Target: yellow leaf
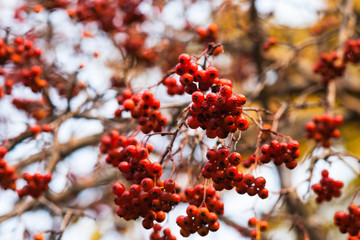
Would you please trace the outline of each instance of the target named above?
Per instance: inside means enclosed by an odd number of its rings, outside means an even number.
[[[91,236],[91,240],[99,240],[102,236],[103,235],[99,232],[98,228],[97,230],[95,230]]]

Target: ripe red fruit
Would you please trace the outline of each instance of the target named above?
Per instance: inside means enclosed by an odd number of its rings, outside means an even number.
[[[152,174],[154,175],[161,176],[162,171],[162,167],[160,163],[154,162],[156,163],[153,163],[151,164],[149,169]]]
[[[245,117],[241,115],[239,116],[235,119],[235,124],[238,129],[242,131],[246,130],[249,126],[249,124],[246,118],[247,117]]]
[[[191,57],[187,54],[186,53],[182,53],[179,57],[178,60],[180,64],[189,64],[191,60]]]
[[[115,195],[119,196],[123,195],[122,194],[125,190],[125,189],[124,185],[120,183],[117,183],[113,185],[112,191]]]
[[[132,111],[134,109],[135,105],[134,101],[131,99],[126,99],[123,104],[124,109],[127,111]]]
[[[248,226],[251,227],[255,227],[257,223],[257,218],[253,217],[249,219],[248,222]]]
[[[2,158],[6,155],[7,151],[7,150],[4,146],[0,146],[0,160]]]
[[[204,100],[204,94],[202,92],[198,91],[194,92],[192,95],[192,99],[193,103],[197,104],[201,104]]]

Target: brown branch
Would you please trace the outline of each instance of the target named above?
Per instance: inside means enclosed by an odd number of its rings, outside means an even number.
[[[70,154],[74,151],[83,147],[98,144],[103,134],[101,133],[102,134],[97,134],[78,139],[72,139],[68,142],[64,144],[60,144],[58,147],[60,150],[59,155],[60,159],[62,159]],[[51,155],[54,150],[54,146],[49,148],[44,151],[46,152],[42,152],[32,155],[26,159],[18,162],[18,163],[14,165],[15,168],[19,173],[23,167],[35,162],[42,160],[43,157],[47,157]]]

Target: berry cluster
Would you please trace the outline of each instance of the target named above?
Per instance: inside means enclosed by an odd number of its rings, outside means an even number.
[[[354,63],[358,63],[360,60],[360,40],[356,40],[350,39],[345,44],[344,48],[344,52],[343,59],[345,63],[350,62]]]
[[[261,177],[259,177],[255,178],[252,174],[247,174],[243,177],[242,181],[236,184],[236,190],[239,194],[243,194],[247,193],[249,196],[253,196],[257,194],[261,199],[266,199],[268,196],[268,190],[265,188],[266,182],[265,178]]]
[[[196,232],[201,236],[206,236],[209,231],[217,231],[219,228],[218,215],[222,215],[224,212],[224,205],[219,196],[216,192],[215,188],[211,187],[205,188],[201,183],[193,188],[186,188],[185,193],[183,200],[189,202],[190,205],[186,209],[187,216],[180,215],[176,221],[177,225],[181,228],[180,232],[182,236],[187,237]]]
[[[268,51],[270,48],[271,47],[275,45],[275,43],[276,45],[278,41],[277,40],[275,37],[271,37],[266,41],[268,42],[265,42],[262,46],[264,51]]]
[[[46,81],[40,78],[41,73],[41,69],[38,65],[33,65],[29,71],[25,66],[30,64],[35,61],[39,61],[39,56],[40,58],[42,52],[41,49],[34,47],[34,44],[32,40],[26,39],[26,40],[21,37],[15,37],[12,44],[7,42],[3,39],[0,38],[0,71],[0,75],[4,75],[5,79],[4,86],[0,90],[0,96],[3,96],[5,94],[11,94],[12,88],[15,83],[20,81],[26,86],[30,87],[33,92],[39,92],[43,87],[47,85]],[[13,71],[20,72],[14,80],[11,76]],[[7,67],[8,70],[6,72],[1,66],[8,65],[9,67],[11,62],[13,65],[9,68]]]
[[[17,190],[17,192],[20,198],[29,195],[35,198],[38,198],[43,192],[48,190],[49,186],[48,185],[52,178],[52,174],[50,173],[49,173],[45,175],[41,175],[40,173],[36,173],[33,175],[24,172],[23,177],[27,182],[27,185],[25,186],[21,189]]]
[[[176,79],[173,77],[169,77],[165,79],[163,83],[167,88],[167,93],[172,96],[173,95],[183,95],[185,92],[185,87],[184,89],[185,84],[177,84],[177,79]]]
[[[219,191],[225,189],[230,190],[238,183],[242,181],[243,177],[242,172],[238,170],[237,165],[242,161],[242,157],[240,153],[234,152],[229,155],[229,149],[225,147],[221,147],[217,149],[211,149],[207,152],[206,156],[208,160],[205,164],[202,170],[202,175],[208,179],[212,178],[214,188]]]
[[[111,3],[114,1],[104,0],[97,1],[91,0],[89,1],[78,1],[76,9],[72,10],[69,9],[68,12],[69,16],[77,18],[78,21],[87,22],[96,20],[100,23],[100,27],[105,31],[110,31],[116,29],[116,27],[113,20],[116,15],[116,4]]]
[[[134,137],[130,137],[120,136],[117,131],[111,131],[109,135],[104,136],[101,140],[100,150],[104,153],[108,153],[106,160],[107,163],[119,168],[119,169],[125,176],[126,180],[133,180],[139,183],[141,182],[141,180],[147,177],[154,178],[156,177],[158,179],[162,174],[162,166],[157,162],[152,163],[149,158],[149,154],[153,151],[153,147],[149,144],[143,145],[139,145],[138,141]]]
[[[141,0],[132,1],[122,0],[118,0],[118,6],[120,7],[124,14],[123,19],[124,24],[128,25],[129,24],[136,22],[143,22],[145,19],[145,15],[141,13],[141,12],[139,9],[139,4],[143,1]]]
[[[323,147],[329,147],[330,145],[330,138],[336,138],[340,137],[340,132],[338,128],[338,127],[342,125],[344,121],[342,116],[338,115],[333,117],[327,114],[325,114],[321,116],[314,116],[311,122],[308,122],[305,127],[306,131],[307,137],[310,138],[314,139],[316,142],[320,142]]]
[[[190,116],[187,121],[189,127],[195,129],[200,127],[206,131],[206,135],[210,138],[226,138],[230,132],[234,132],[238,129],[242,131],[248,129],[248,120],[242,115],[242,107],[246,101],[246,97],[241,94],[234,95],[232,91],[232,82],[228,79],[219,79],[218,76],[219,75],[218,71],[215,67],[209,66],[204,70],[199,70],[198,67],[197,61],[191,61],[191,57],[187,54],[182,53],[179,57],[179,63],[176,65],[175,70],[176,74],[180,75],[179,81],[184,87],[184,91],[189,94],[192,94],[192,104],[190,110]],[[172,78],[165,83],[170,86],[169,81],[173,87],[178,86],[175,82],[175,78]],[[203,93],[211,89],[211,92],[205,94]]]
[[[215,67],[209,66],[204,70],[199,70],[198,67],[197,60],[191,62],[191,58],[188,54],[182,53],[178,59],[179,63],[176,65],[175,70],[176,74],[181,75],[179,80],[181,84],[185,87],[185,93],[191,94],[198,90],[202,91],[206,91],[211,88],[213,92],[218,92],[220,86],[225,85],[232,87],[232,82],[228,79],[218,79],[218,71]]]
[[[100,23],[100,27],[105,31],[110,32],[117,30],[119,30],[119,26],[118,22],[122,22],[123,24],[128,25],[135,22],[143,22],[145,19],[145,15],[141,13],[138,6],[143,1],[139,0],[132,1],[120,0],[116,1],[106,0],[90,0],[86,1],[78,0],[76,9],[70,10],[69,8],[68,12],[69,16],[75,18],[79,21],[87,22],[96,20]],[[117,9],[122,10],[121,13],[117,12]]]
[[[315,73],[321,74],[322,78],[322,82],[323,84],[327,84],[330,80],[334,79],[343,75],[345,69],[345,65],[342,63],[342,59],[338,56],[336,52],[333,52],[329,54],[323,53],[313,69]]]
[[[259,160],[264,164],[269,163],[272,159],[274,163],[274,164],[278,166],[284,163],[287,168],[292,169],[296,167],[297,165],[296,158],[300,157],[299,144],[297,141],[293,140],[287,143],[286,141],[282,141],[281,143],[276,140],[272,140],[269,144],[266,144],[262,145],[261,149],[261,153],[259,156]]]
[[[198,40],[200,42],[206,43],[215,42],[218,38],[218,27],[215,23],[211,23],[208,27],[207,29],[201,28],[203,27],[198,27],[196,30],[197,33],[199,37]]]
[[[205,95],[201,92],[197,91],[192,94],[192,100],[193,102],[190,109],[190,117],[187,122],[190,128],[195,129],[199,127],[205,130],[205,128],[207,137],[212,138],[218,137],[221,138],[226,138],[230,132],[234,132],[238,129],[242,131],[246,130],[249,125],[247,120],[242,114],[242,105],[247,101],[244,95],[233,95],[231,87],[227,85],[223,85],[220,89],[220,93],[218,94],[211,92]]]
[[[218,217],[216,213],[212,212],[211,213],[207,207],[198,207],[194,205],[189,205],[186,210],[187,216],[182,215],[178,217],[176,221],[178,225],[181,229],[180,232],[183,237],[187,237],[196,232],[201,236],[206,236],[209,231],[217,231],[219,228]]]
[[[18,178],[15,172],[15,170],[12,166],[8,166],[5,160],[4,159],[5,154],[6,156],[7,150],[5,147],[1,146],[0,147],[0,186],[4,189],[10,189],[14,190],[16,189],[16,185],[15,182]]]
[[[117,215],[122,218],[128,221],[133,219],[134,220],[140,217],[144,217],[142,224],[145,229],[151,229],[154,225],[154,221],[161,222],[165,221],[165,212],[172,210],[172,207],[180,203],[181,199],[180,195],[176,193],[176,185],[174,181],[170,179],[168,179],[163,182],[159,182],[156,186],[151,178],[144,178],[140,184],[133,184],[128,191],[122,184],[118,183],[113,186],[113,192],[116,196],[114,202],[119,206],[117,210]]]
[[[259,226],[258,228],[251,230],[250,235],[250,236],[252,240],[259,239],[259,235],[260,236],[262,231],[266,231],[268,228],[268,222],[264,220],[260,220],[255,217],[253,217],[248,220],[248,226],[252,228],[258,226]],[[258,230],[259,228],[260,232]]]
[[[128,53],[135,57],[139,63],[143,63],[147,66],[149,66],[153,65],[156,60],[158,56],[158,51],[164,46],[156,46],[152,48],[148,48],[146,45],[146,42],[148,34],[144,32],[139,31],[139,28],[135,27],[130,27],[127,32],[128,36],[122,44]]]
[[[161,237],[161,229],[162,229],[161,225],[157,224],[154,224],[153,229],[153,231],[150,236],[150,240],[176,240],[176,237],[171,234],[171,230],[168,228],[163,229],[163,234]]]
[[[47,81],[43,79],[40,78],[40,77],[42,73],[42,69],[40,66],[34,65],[36,66],[32,66],[30,70],[23,69],[22,74],[21,72],[22,77],[22,81],[24,85],[30,87],[33,92],[38,92],[44,87],[47,85]]]
[[[337,181],[329,177],[329,173],[327,170],[323,170],[321,174],[322,178],[319,183],[317,183],[313,185],[312,186],[313,191],[318,195],[316,199],[317,202],[320,203],[324,201],[324,200],[329,201],[334,197],[340,197],[341,195],[341,190],[340,190],[343,186],[343,182],[341,181]]]
[[[149,91],[145,91],[141,94],[132,94],[131,90],[127,89],[122,94],[122,96],[118,97],[118,102],[122,107],[121,111],[131,111],[131,117],[137,119],[138,123],[141,127],[141,131],[146,134],[152,131],[157,132],[161,132],[163,127],[167,124],[167,119],[163,116],[159,110],[160,106],[160,102],[158,99],[154,98],[153,94]],[[116,113],[117,115],[120,113]]]
[[[349,233],[350,236],[356,236],[358,235],[360,231],[360,227],[359,223],[360,219],[360,206],[356,206],[355,204],[350,204],[352,205],[349,205],[347,210],[346,212],[342,211],[339,211],[335,213],[334,218],[334,222],[336,226],[338,226],[341,233]]]
[[[51,112],[50,108],[48,108],[46,104],[46,100],[43,98],[40,100],[21,99],[17,98],[13,98],[12,101],[13,105],[18,109],[25,111],[28,115],[36,119],[36,120],[40,120],[48,116]]]

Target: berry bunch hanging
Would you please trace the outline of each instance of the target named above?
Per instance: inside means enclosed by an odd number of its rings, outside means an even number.
[[[334,218],[334,222],[336,226],[338,226],[341,233],[349,233],[350,236],[356,236],[359,234],[360,230],[359,222],[360,220],[360,206],[354,205],[356,204],[351,204],[350,206],[349,204],[347,211],[339,211],[335,213]]]
[[[130,137],[120,136],[118,132],[114,131],[107,135],[102,138],[100,148],[103,153],[108,153],[106,160],[107,163],[119,168],[119,169],[124,175],[127,180],[133,180],[139,183],[141,182],[141,180],[147,177],[153,178],[157,178],[161,177],[162,173],[162,166],[157,162],[152,162],[149,158],[149,154],[153,151],[153,147],[149,144],[143,145],[139,145],[138,141],[134,137]]]
[[[243,177],[242,181],[236,184],[236,190],[239,194],[243,194],[247,193],[249,196],[253,196],[257,194],[261,199],[266,199],[268,196],[268,190],[265,188],[266,182],[265,178],[261,177],[259,177],[255,178],[252,174],[247,174]]]
[[[218,215],[223,215],[224,211],[224,205],[219,196],[214,188],[210,186],[205,189],[204,185],[200,184],[193,188],[189,188],[185,189],[185,192],[183,197],[183,201],[187,202],[191,205],[188,206],[186,211],[187,215],[185,216],[181,215],[177,218],[176,223],[181,228],[180,232],[182,236],[187,237],[196,232],[201,236],[206,236],[209,231],[217,231],[219,228]]]
[[[5,147],[1,146],[0,147],[0,184],[1,188],[5,189],[10,189],[14,190],[16,189],[16,185],[15,181],[19,178],[18,177],[15,172],[15,170],[12,166],[8,166],[7,163],[4,158],[7,152],[7,150]]]
[[[358,63],[360,60],[360,40],[358,40],[350,39],[346,41],[344,48],[344,52],[343,59],[345,63],[349,62],[354,63]]]
[[[18,189],[17,192],[20,198],[21,198],[28,195],[32,196],[33,198],[37,198],[41,196],[43,193],[49,189],[48,185],[52,178],[52,174],[50,173],[43,175],[39,173],[36,173],[32,175],[28,173],[23,173],[23,178],[27,181],[27,185],[25,185],[22,189]]]
[[[329,173],[326,169],[321,172],[322,178],[319,183],[312,185],[312,190],[318,195],[316,199],[316,200],[319,204],[325,200],[330,202],[333,197],[340,197],[341,195],[341,189],[343,186],[343,182],[341,181],[337,181],[329,177]]]
[[[192,95],[192,103],[190,109],[190,116],[187,121],[188,126],[193,129],[196,129],[200,127],[205,130],[207,137],[212,138],[218,137],[221,138],[226,138],[230,132],[234,132],[238,129],[242,131],[246,130],[249,125],[247,119],[242,115],[242,107],[246,102],[246,97],[241,94],[235,95],[232,91],[232,82],[228,79],[218,79],[219,74],[217,69],[209,64],[204,70],[198,69],[197,60],[192,61],[191,57],[187,54],[184,53],[179,56],[179,63],[176,65],[175,70],[176,74],[180,75],[179,81],[184,87],[185,92]],[[210,88],[211,92],[206,93]]]
[[[207,28],[207,29],[200,27],[196,28],[196,31],[198,35],[198,41],[204,43],[216,42],[216,41],[218,38],[218,28],[217,24],[213,23],[211,23]]]
[[[141,94],[132,94],[131,90],[127,90],[118,98],[118,102],[122,107],[121,111],[128,111],[131,113],[131,117],[137,119],[138,123],[141,127],[141,131],[146,134],[152,131],[157,132],[161,132],[163,127],[167,124],[167,119],[163,116],[159,110],[160,106],[160,101],[154,97],[152,92],[148,91],[145,91]]]
[[[34,62],[40,63],[39,59],[42,53],[41,49],[35,47],[33,40],[25,39],[21,37],[15,37],[12,43],[8,43],[8,42],[1,38],[0,39],[0,75],[3,75],[5,77],[4,86],[0,88],[7,94],[11,94],[13,85],[18,82],[22,82],[25,86],[29,87],[34,92],[38,92],[42,89],[47,85],[47,81],[41,78],[42,69],[39,65],[34,65]],[[14,73],[16,73],[14,78],[10,77]],[[29,70],[29,64],[31,67]],[[1,96],[4,93],[0,93]]]
[[[282,142],[278,142],[276,139],[271,141],[269,142],[271,143],[262,145],[261,149],[261,153],[259,156],[259,160],[264,164],[268,163],[271,161],[273,161],[275,165],[279,166],[280,165],[284,163],[287,168],[292,169],[296,167],[297,165],[296,158],[298,158],[300,154],[299,148],[299,144],[296,140],[292,140],[287,143],[284,139]]]
[[[242,105],[246,103],[246,98],[242,95],[233,95],[231,87],[227,85],[220,86],[220,93],[218,94],[211,92],[206,95],[199,91],[194,92],[192,95],[192,100],[193,102],[190,109],[190,117],[187,122],[190,128],[195,129],[200,127],[206,131],[206,136],[210,138],[220,137],[221,138],[226,138],[230,132],[233,133],[238,129],[242,132],[248,128],[249,124],[246,118],[242,114]]]
[[[307,136],[309,138],[311,138],[318,142],[324,147],[329,147],[330,145],[330,139],[332,138],[336,138],[340,137],[340,130],[337,128],[343,124],[343,117],[339,115],[332,117],[327,114],[325,114],[321,116],[314,116],[312,120],[313,121],[308,122],[305,127]]]
[[[169,77],[165,79],[163,83],[167,88],[167,92],[170,96],[177,95],[183,95],[185,93],[185,89],[184,85],[180,84],[177,83],[177,79],[176,79],[173,77]]]
[[[162,234],[161,233],[162,228],[161,225],[157,224],[154,224],[153,229],[153,231],[150,236],[150,240],[176,240],[176,238],[175,236],[171,234],[171,230],[168,228],[163,229]]]
[[[259,239],[260,235],[261,237],[261,232],[266,231],[268,228],[268,222],[264,220],[260,220],[255,217],[253,217],[248,220],[248,225],[250,228],[254,228],[255,226],[255,229],[251,230],[250,235],[250,236],[252,240]]]
[[[237,167],[242,160],[241,153],[234,152],[229,155],[229,149],[225,147],[221,147],[217,149],[211,149],[207,152],[206,156],[208,160],[205,164],[202,170],[202,175],[208,179],[212,179],[214,188],[219,191],[224,189],[231,190],[237,183],[242,181],[243,175],[241,171],[239,171]]]
[[[28,116],[31,117],[35,118],[36,120],[40,120],[45,118],[46,117],[51,113],[51,109],[46,105],[47,101],[43,98],[39,100],[22,99],[16,98],[12,98],[12,103],[17,109],[25,111]]]
[[[314,72],[320,74],[322,77],[322,83],[326,85],[329,81],[334,79],[343,75],[345,68],[345,66],[341,59],[336,52],[333,52],[329,54],[323,53],[313,69]]]
[[[151,229],[154,225],[154,221],[161,222],[165,221],[165,212],[169,212],[172,208],[174,206],[180,203],[181,199],[180,195],[176,193],[175,183],[166,185],[166,184],[160,182],[158,187],[151,178],[144,178],[140,184],[133,184],[128,191],[122,184],[118,183],[113,186],[113,192],[116,196],[114,200],[115,204],[119,206],[117,210],[117,215],[122,218],[128,221],[133,219],[134,220],[140,217],[144,217],[142,224],[145,229]]]

